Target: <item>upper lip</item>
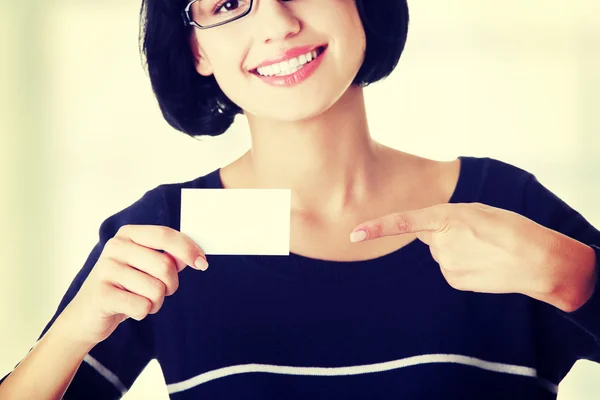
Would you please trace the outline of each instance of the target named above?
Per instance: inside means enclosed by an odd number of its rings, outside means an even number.
[[[313,51],[320,47],[325,47],[327,45],[319,44],[317,45],[309,45],[297,47],[285,50],[281,50],[277,56],[272,59],[266,60],[249,70],[250,71],[256,71],[258,68],[278,63]]]

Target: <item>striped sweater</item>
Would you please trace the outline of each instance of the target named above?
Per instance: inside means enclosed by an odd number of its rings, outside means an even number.
[[[166,300],[161,310],[139,322],[128,318],[109,338],[95,346],[83,361],[64,399],[117,399],[123,395],[152,358],[159,361],[172,399],[514,399],[556,399],[558,384],[579,358],[600,361],[600,288],[584,306],[572,313],[565,313],[551,306],[520,294],[489,294],[458,291],[448,285],[425,244],[417,240],[387,255],[366,261],[340,262],[309,258],[293,253],[288,256],[237,256],[209,255],[210,268],[204,274],[187,267],[180,274],[180,289]],[[600,232],[541,184],[531,173],[491,158],[463,157],[459,180],[450,202],[479,202],[517,212],[537,222],[594,247],[600,261]],[[181,188],[224,188],[217,170],[189,182],[161,185],[149,191],[135,203],[103,221],[98,242],[68,290],[42,335],[74,296],[96,262],[107,240],[124,224],[157,224],[179,229]]]

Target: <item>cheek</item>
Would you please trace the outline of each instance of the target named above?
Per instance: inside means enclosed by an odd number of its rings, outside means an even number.
[[[226,42],[217,43],[217,47],[211,48],[210,56],[211,54],[210,60],[214,77],[223,89],[223,91],[227,93],[227,86],[234,87],[245,77],[245,72],[242,67],[242,63],[244,59],[243,51],[239,50],[235,50],[240,48],[240,43],[237,43],[237,46],[228,46],[221,43],[228,43]]]
[[[364,53],[366,46],[366,37],[363,25],[358,12],[355,7],[353,14],[349,17],[350,25],[350,32],[349,36],[353,38],[354,41],[357,48],[359,48],[361,53]]]
[[[331,9],[332,13],[326,20],[326,26],[330,26],[329,31],[334,40],[338,43],[338,47],[348,56],[355,58],[359,58],[361,64],[366,48],[366,37],[359,13],[355,5],[354,0],[336,0],[337,7]]]
[[[244,55],[242,54],[245,44],[240,40],[239,36],[233,32],[225,30],[222,31],[210,29],[204,32],[200,31],[197,34],[197,39],[201,47],[209,62],[214,74],[221,74],[225,71],[233,69],[240,66]]]
[[[213,75],[219,86],[226,96],[233,102],[241,107],[248,102],[248,82],[250,77],[247,72],[243,70],[241,62],[244,56],[237,56],[225,57],[225,54],[221,54],[213,66]]]

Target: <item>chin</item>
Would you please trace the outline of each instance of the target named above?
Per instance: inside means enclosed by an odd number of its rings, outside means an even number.
[[[329,90],[320,91],[303,100],[299,98],[286,101],[280,99],[265,99],[246,102],[249,107],[243,107],[248,113],[260,118],[264,118],[288,122],[301,121],[314,118],[326,112],[339,101],[351,88],[352,79],[348,78],[348,85],[342,85],[334,91],[332,86]],[[334,83],[333,79],[330,83]]]
[[[245,115],[251,115],[257,118],[261,118],[289,122],[301,121],[316,117],[326,111],[335,102],[329,101],[325,101],[324,97],[319,96],[318,102],[315,98],[305,101],[291,101],[287,102],[277,101],[269,101],[265,100],[259,101],[255,100],[251,102],[246,102],[247,107],[242,107],[245,111]]]

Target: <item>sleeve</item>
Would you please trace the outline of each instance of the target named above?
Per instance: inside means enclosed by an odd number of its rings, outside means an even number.
[[[145,367],[154,357],[151,318],[146,318],[139,322],[129,318],[121,323],[107,339],[99,343],[87,354],[62,399],[68,400],[75,399],[119,399],[130,388],[137,377]],[[75,296],[97,261],[107,241],[114,236],[121,226],[131,224],[167,225],[167,216],[164,199],[158,188],[147,192],[133,204],[103,221],[99,230],[99,240],[92,250],[80,271],[76,275],[62,299],[54,315],[43,330],[38,339],[40,340],[56,319]],[[0,382],[4,381],[8,374]]]
[[[536,334],[534,339],[537,350],[537,355],[542,374],[560,383],[578,359],[585,359],[600,362],[600,285],[597,278],[595,288],[591,298],[581,307],[574,312],[568,313],[546,303],[535,301],[533,305]],[[534,175],[530,175],[524,190],[524,216],[550,229],[560,232],[593,248],[596,254],[596,268],[600,269],[600,232],[580,214],[540,183]]]

